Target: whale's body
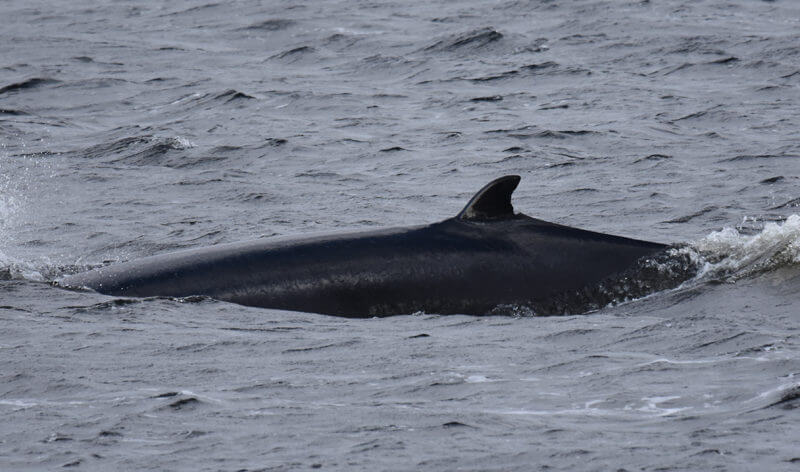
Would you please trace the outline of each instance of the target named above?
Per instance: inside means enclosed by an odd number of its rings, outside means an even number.
[[[131,297],[202,295],[244,305],[355,317],[383,316],[421,312],[445,314],[487,314],[502,306],[536,307],[539,311],[557,300],[592,288],[632,271],[642,259],[663,251],[666,245],[582,230],[535,219],[515,212],[509,201],[520,177],[508,176],[493,181],[477,193],[458,216],[429,225],[286,240],[262,240],[181,251],[108,266],[67,277],[59,282],[61,286],[92,289],[104,294]]]

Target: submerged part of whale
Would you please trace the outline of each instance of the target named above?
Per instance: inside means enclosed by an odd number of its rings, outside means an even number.
[[[479,191],[456,217],[428,225],[293,239],[268,239],[175,252],[112,265],[63,278],[57,284],[70,288],[88,288],[104,294],[129,297],[182,297],[201,295],[244,305],[354,317],[384,316],[420,312],[444,314],[484,314],[520,312],[545,315],[584,312],[618,301],[676,285],[689,275],[664,275],[657,260],[665,258],[667,245],[582,230],[539,220],[514,212],[510,197],[520,181],[520,176],[507,176],[494,180]]]

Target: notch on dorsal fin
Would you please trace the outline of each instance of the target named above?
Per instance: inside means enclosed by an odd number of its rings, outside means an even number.
[[[511,196],[521,179],[519,175],[508,175],[497,179],[489,183],[476,193],[461,212],[457,215],[457,219],[478,221],[512,217],[514,216],[514,210],[511,201]]]

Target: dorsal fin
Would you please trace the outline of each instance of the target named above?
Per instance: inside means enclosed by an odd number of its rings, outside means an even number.
[[[494,180],[485,186],[475,194],[464,208],[457,216],[458,219],[477,221],[513,217],[514,211],[511,201],[511,196],[521,179],[519,175],[508,175]]]

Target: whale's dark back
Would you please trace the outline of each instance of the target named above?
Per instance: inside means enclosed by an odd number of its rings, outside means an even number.
[[[225,245],[158,256],[112,266],[65,278],[63,285],[88,287],[105,294],[121,296],[177,296],[203,295],[246,305],[357,317],[390,315],[415,312],[485,314],[502,305],[540,306],[555,296],[597,284],[634,266],[639,259],[663,250],[663,245],[585,231],[516,215],[511,217],[488,221],[472,221],[455,218],[427,226],[340,235],[283,242],[258,241],[246,244]]]

